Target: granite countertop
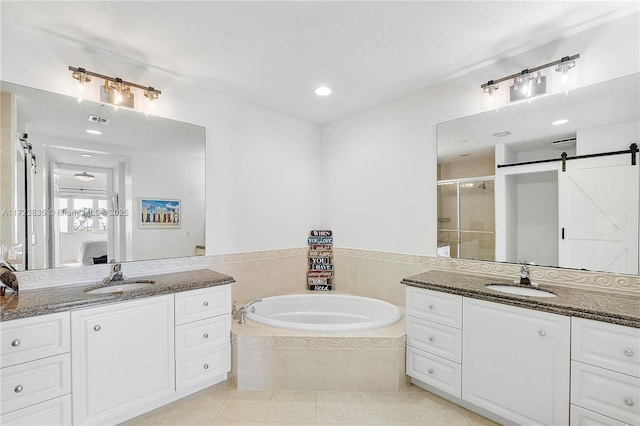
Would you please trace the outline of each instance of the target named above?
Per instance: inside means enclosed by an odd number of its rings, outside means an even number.
[[[100,305],[160,295],[180,292],[226,284],[235,282],[233,277],[206,269],[128,278],[128,281],[139,281],[152,280],[156,283],[140,289],[116,293],[88,294],[87,290],[108,286],[100,282],[95,282],[84,285],[62,286],[22,291],[15,293],[7,291],[6,295],[0,298],[0,321],[4,321]]]
[[[538,289],[554,293],[557,297],[546,297],[524,296],[498,292],[485,288],[487,284],[494,284],[514,285],[513,281],[489,276],[484,276],[437,270],[433,270],[402,279],[402,283],[411,286],[438,291],[495,302],[563,315],[579,317],[639,328],[640,328],[640,294],[605,293],[601,291],[594,291],[558,286],[540,284]]]

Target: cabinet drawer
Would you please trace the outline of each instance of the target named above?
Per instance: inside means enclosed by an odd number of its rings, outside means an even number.
[[[204,353],[200,352],[192,355],[176,359],[176,390],[180,391],[191,386],[227,373],[230,369],[230,343],[227,343]]]
[[[640,378],[640,329],[580,318],[572,318],[572,359],[596,366],[605,368]]]
[[[624,423],[603,415],[582,408],[572,404],[570,410],[570,426],[628,426],[628,424]]]
[[[413,317],[406,317],[407,337],[407,344],[457,363],[461,363],[462,330],[441,325],[428,321]]]
[[[448,326],[460,329],[462,326],[462,296],[428,290],[412,287],[407,287],[406,292],[406,315],[424,319]]]
[[[460,398],[461,396],[461,365],[428,353],[412,347],[407,347],[407,375],[417,379],[427,384]]]
[[[34,405],[0,416],[0,424],[16,426],[39,426],[43,425],[52,426],[72,425],[71,397],[70,394]]]
[[[5,367],[63,353],[70,351],[70,312],[62,312],[53,314],[0,322],[0,339],[1,345],[0,366]]]
[[[70,355],[69,353],[4,368],[0,372],[1,382],[0,387],[2,391],[1,396],[1,413],[3,414],[70,393],[71,389],[71,374]]]
[[[231,320],[229,314],[208,319],[177,326],[175,330],[175,353],[177,358],[210,349],[223,344],[229,342],[230,338],[229,330],[231,326],[230,324]]]
[[[230,304],[231,294],[229,285],[218,286],[189,291],[175,294],[175,321],[176,325],[184,324],[190,322],[196,321],[215,316],[225,314],[230,312]]]
[[[626,423],[636,426],[640,424],[640,379],[578,362],[572,360],[571,379],[571,403]]]

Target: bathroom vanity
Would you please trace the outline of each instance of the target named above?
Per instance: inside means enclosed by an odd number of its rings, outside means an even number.
[[[507,424],[640,425],[640,299],[635,295],[620,295],[554,286],[540,286],[540,290],[552,292],[556,297],[537,297],[499,293],[486,288],[489,283],[509,285],[514,283],[487,277],[441,271],[431,271],[402,280],[406,284],[407,372],[414,383],[481,414]]]
[[[27,291],[4,298],[0,323],[2,392],[0,411],[1,424],[112,424],[124,421],[226,379],[230,366],[230,315],[232,278],[207,269],[148,277],[156,283],[141,289],[115,293],[86,293],[96,285],[64,287]]]

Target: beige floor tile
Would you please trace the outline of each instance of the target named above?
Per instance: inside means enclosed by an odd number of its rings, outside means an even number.
[[[415,418],[408,402],[403,402],[397,403],[392,402],[388,403],[372,402],[374,403],[365,403],[365,415],[367,424],[387,425],[392,424],[418,424]]]
[[[362,394],[362,398],[364,403],[408,403],[408,396],[406,393],[396,392],[366,392]]]
[[[364,406],[362,402],[321,401],[319,396],[316,412],[316,420],[318,424],[338,424],[342,425],[347,424],[358,425],[362,425],[366,424],[366,420]]]
[[[317,402],[362,402],[362,393],[358,392],[349,392],[327,391],[318,391],[317,394]]]
[[[212,420],[200,419],[165,419],[159,424],[162,426],[208,426],[212,424]]]
[[[279,400],[281,401],[272,400],[268,409],[265,421],[268,422],[274,422],[300,424],[315,424],[316,416],[316,402],[303,402],[288,400]]]
[[[217,421],[217,420],[212,423],[212,426],[262,426],[264,422],[260,422],[238,421]]]
[[[311,402],[315,403],[317,400],[317,392],[313,391],[273,391],[272,401],[284,401],[307,402]]]
[[[231,399],[227,398],[224,402],[217,415],[214,420],[237,421],[264,421],[269,407],[270,401],[265,399],[260,400],[242,399]]]
[[[273,392],[269,391],[263,391],[241,390],[233,390],[228,392],[226,400],[240,400],[263,401],[270,401],[273,396]]]
[[[151,411],[120,424],[122,426],[126,426],[159,425],[166,416],[172,411],[171,405],[167,405]]]

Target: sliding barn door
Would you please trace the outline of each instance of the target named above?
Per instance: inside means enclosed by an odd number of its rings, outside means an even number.
[[[559,266],[620,273],[638,274],[639,254],[638,246],[640,183],[639,165],[631,166],[630,155],[611,156],[567,161],[565,172],[559,171],[559,221],[560,229]]]

